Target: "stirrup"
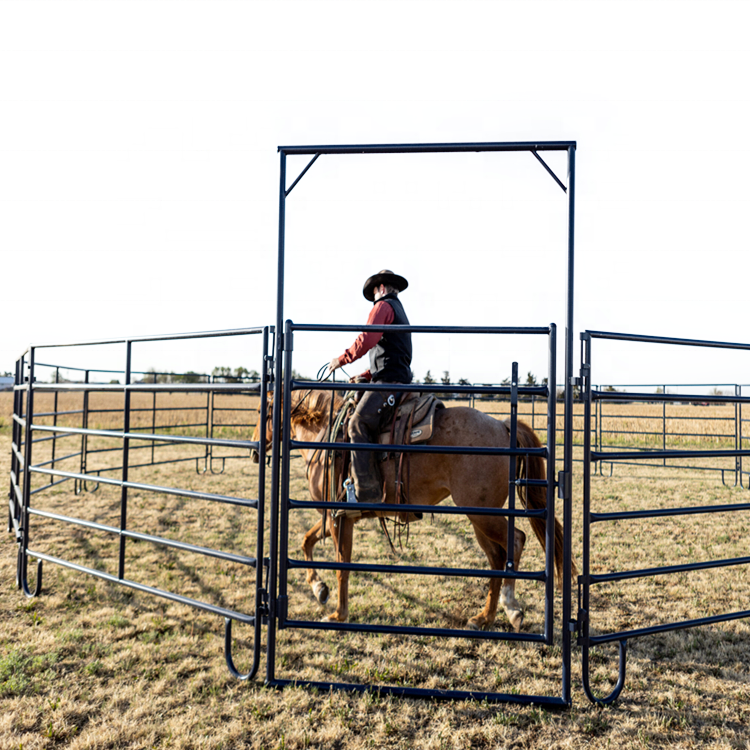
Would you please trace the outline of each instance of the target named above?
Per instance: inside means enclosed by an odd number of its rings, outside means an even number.
[[[333,516],[334,520],[338,519],[342,517],[350,518],[355,520],[361,518],[362,512],[359,508],[355,507],[348,507],[346,508],[339,508],[334,511]]]

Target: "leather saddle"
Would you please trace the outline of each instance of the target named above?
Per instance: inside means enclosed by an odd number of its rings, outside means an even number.
[[[444,404],[432,394],[409,393],[396,408],[394,416],[390,424],[381,425],[379,444],[409,445],[428,441],[433,436],[435,414],[437,410],[445,408]]]

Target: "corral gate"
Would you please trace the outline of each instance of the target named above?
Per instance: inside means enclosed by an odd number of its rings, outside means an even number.
[[[564,543],[564,581],[571,581],[572,454],[573,414],[573,325],[575,142],[539,142],[535,143],[483,143],[280,147],[279,229],[276,340],[273,422],[274,435],[282,435],[282,451],[274,450],[272,487],[269,626],[266,682],[270,685],[306,684],[302,681],[278,679],[276,660],[276,630],[284,628],[395,633],[503,640],[522,640],[551,645],[556,631],[561,638],[562,660],[560,695],[549,696],[491,693],[466,690],[447,691],[360,684],[308,683],[322,689],[375,690],[385,693],[436,698],[470,698],[561,706],[570,706],[571,620],[571,592],[568,582],[563,588],[561,613],[556,618],[552,606],[552,556],[555,548],[553,528],[555,492],[561,500]],[[292,568],[309,566],[289,557],[289,513],[300,507],[320,507],[314,503],[297,501],[289,497],[289,451],[306,445],[290,441],[290,397],[293,389],[336,386],[292,379],[294,334],[309,331],[341,331],[386,330],[381,326],[327,326],[293,323],[284,319],[284,284],[286,203],[288,196],[319,157],[347,154],[415,154],[464,152],[526,152],[537,159],[566,194],[568,211],[564,403],[564,440],[563,471],[555,479],[555,388],[556,378],[555,327],[531,329],[419,327],[405,325],[404,331],[429,333],[446,332],[461,334],[480,332],[502,335],[518,333],[547,335],[550,339],[548,386],[535,391],[548,402],[547,446],[543,454],[547,461],[547,556],[545,570],[529,574],[512,570],[512,565],[489,575],[499,578],[529,578],[544,581],[546,594],[544,633],[528,634],[314,622],[289,619],[287,607],[287,572]],[[488,576],[489,570],[476,570],[315,562],[314,567],[424,575]],[[417,390],[437,392],[510,393],[514,406],[524,389],[518,387],[517,371],[513,371],[509,388],[422,386]],[[546,151],[561,151],[567,154],[567,187],[554,173],[539,154]],[[508,518],[510,539],[515,517],[533,515],[515,506],[516,485],[512,470],[508,508],[490,512]],[[312,159],[288,186],[287,156],[308,156]],[[406,510],[456,514],[456,507],[402,506]],[[496,450],[513,458],[525,454],[513,446],[508,451]],[[426,449],[421,446],[400,446],[399,451],[414,452]],[[389,391],[409,391],[413,386],[388,386]],[[346,386],[339,388],[379,390],[377,386]],[[284,362],[284,379],[277,377]],[[515,430],[515,412],[510,430]],[[472,453],[468,448],[456,452]]]
[[[131,425],[131,417],[136,410],[130,405],[133,393],[180,393],[207,394],[210,401],[216,393],[256,393],[260,401],[259,415],[265,424],[271,357],[269,353],[271,327],[233,330],[32,346],[16,361],[8,526],[8,531],[14,533],[18,544],[16,583],[28,598],[41,593],[43,562],[57,565],[135,590],[206,611],[225,619],[225,656],[229,670],[239,679],[249,679],[257,674],[261,656],[261,625],[266,606],[263,577],[266,567],[263,557],[265,497],[265,442],[216,438],[211,425],[205,424],[206,436],[179,436],[166,432],[144,431]],[[134,346],[147,342],[215,338],[227,336],[252,336],[261,338],[262,361],[258,363],[261,374],[260,383],[173,383],[165,384],[133,382],[132,356]],[[251,592],[251,610],[245,612],[220,606],[141,583],[126,576],[126,545],[130,539],[255,568],[255,582]],[[180,497],[217,506],[233,505],[257,514],[256,550],[237,552],[210,548],[133,530],[128,524],[128,496],[131,489]],[[192,445],[200,447],[209,472],[212,465],[210,451],[215,447],[259,451],[258,498],[228,496],[170,486],[161,486],[130,481],[128,472],[137,465],[130,461],[131,443],[136,441],[159,445]],[[123,345],[123,383],[90,383],[88,370],[82,383],[36,382],[36,351],[68,346],[95,347],[101,345]],[[115,539],[118,549],[115,570],[108,571],[89,567],[34,549],[33,518],[44,518],[69,526],[103,533]],[[107,485],[119,488],[119,523],[110,525],[34,507],[33,498],[47,489],[72,480],[76,487]],[[88,426],[88,396],[95,392],[123,393],[122,429],[93,429]],[[67,417],[81,417],[81,427],[57,424],[58,411],[56,405],[53,413],[35,413],[34,395],[43,392],[72,392],[83,393],[83,407],[79,410],[63,412]],[[86,469],[86,441],[94,436],[120,442],[121,465],[106,469],[118,473],[119,478]],[[252,666],[246,674],[239,674],[232,657],[232,621],[251,625],[254,630]],[[52,440],[52,459],[35,463],[33,446]],[[82,441],[79,449],[65,455],[56,454],[55,447],[60,440],[65,445],[77,437]],[[28,584],[28,557],[37,559],[36,578],[33,588]],[[58,465],[66,460],[81,460],[79,471],[62,470]],[[32,477],[49,477],[49,483],[32,488]],[[40,417],[54,417],[52,425],[34,422]]]
[[[596,585],[628,580],[750,564],[750,556],[734,558],[592,574],[592,560],[597,551],[592,544],[592,525],[624,521],[633,524],[636,520],[708,514],[734,514],[750,512],[750,503],[740,503],[669,508],[654,507],[636,510],[622,510],[615,512],[598,512],[592,507],[591,478],[598,462],[645,462],[661,460],[704,458],[738,458],[750,455],[750,450],[743,450],[741,438],[735,449],[705,450],[662,449],[592,450],[591,437],[594,431],[592,416],[596,402],[720,403],[729,404],[750,403],[749,397],[699,394],[675,394],[598,390],[593,387],[594,377],[592,349],[594,340],[602,340],[687,347],[698,349],[717,349],[750,351],[750,345],[744,344],[591,331],[582,332],[581,377],[584,406],[583,531],[583,569],[579,579],[579,607],[577,619],[577,642],[582,648],[583,687],[591,702],[606,704],[617,699],[625,683],[628,639],[750,617],[750,610],[746,610],[622,631],[592,634],[590,626],[592,612],[591,588]],[[619,669],[617,682],[609,695],[601,697],[595,695],[590,683],[589,666],[590,649],[598,644],[619,643]]]

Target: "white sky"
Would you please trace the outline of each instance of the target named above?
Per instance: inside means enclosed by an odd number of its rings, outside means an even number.
[[[72,2],[0,1],[0,229],[4,311],[0,340],[0,373],[30,344],[255,326],[275,323],[278,208],[278,145],[577,140],[576,283],[575,333],[587,328],[750,343],[746,316],[750,234],[750,100],[747,2],[602,2],[408,2],[258,2],[150,0]],[[370,310],[360,291],[365,278],[385,266],[411,280],[402,299],[413,324],[543,326],[556,321],[563,340],[565,323],[566,198],[531,154],[465,155],[321,157],[289,197],[287,208],[287,283],[285,316],[297,322],[359,324]],[[750,354],[597,345],[596,382],[750,382]],[[461,340],[454,336],[416,338],[414,371],[486,382],[502,380],[516,359],[522,371],[545,375],[546,342],[520,339]],[[235,339],[220,344],[140,346],[135,368],[210,370],[217,365],[260,369],[257,348]],[[298,337],[296,368],[310,375],[351,343],[352,335]],[[122,366],[121,347],[39,352],[39,360],[91,367]],[[549,153],[549,163],[565,181],[565,158]],[[308,160],[289,159],[289,183]]]

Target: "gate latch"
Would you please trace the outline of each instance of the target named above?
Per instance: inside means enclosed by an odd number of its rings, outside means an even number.
[[[572,476],[570,472],[560,471],[558,474],[558,499],[564,500],[572,495]]]

